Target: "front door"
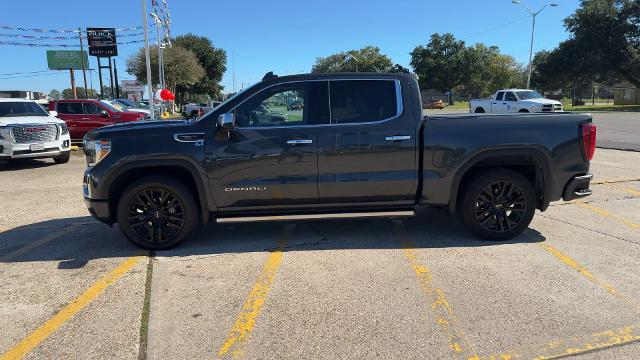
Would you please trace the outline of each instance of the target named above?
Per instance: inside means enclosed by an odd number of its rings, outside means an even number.
[[[65,121],[67,124],[70,134],[71,139],[75,140],[82,139],[85,134],[82,129],[82,120],[84,116],[83,111],[83,107],[81,102],[60,102],[56,104],[57,117]]]
[[[228,133],[216,129],[215,138],[206,142],[207,152],[211,158],[207,164],[210,181],[217,206],[223,210],[232,211],[236,209],[260,209],[263,205],[270,209],[304,205],[316,203],[318,198],[317,179],[317,137],[318,97],[324,88],[324,99],[326,103],[326,82],[298,82],[278,85],[264,89],[241,103],[232,112],[236,122],[236,128]]]
[[[88,102],[83,104],[83,116],[80,128],[84,134],[94,129],[114,124],[113,120],[110,116],[106,109],[104,109],[96,104],[94,103]]]
[[[318,159],[319,177],[319,197],[324,202],[349,205],[360,203],[410,204],[414,202],[418,176],[417,148],[419,119],[415,119],[412,109],[419,106],[418,99],[410,99],[409,86],[405,88],[406,94],[402,93],[400,82],[394,79],[384,80],[334,80],[329,83],[331,124],[319,126],[319,155]]]

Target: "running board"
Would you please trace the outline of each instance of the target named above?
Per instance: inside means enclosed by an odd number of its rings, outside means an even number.
[[[253,222],[278,221],[307,220],[330,219],[346,219],[357,218],[380,217],[408,217],[415,216],[415,211],[382,211],[378,212],[363,212],[341,213],[308,214],[286,215],[256,216],[221,217],[216,218],[216,223],[230,223]]]

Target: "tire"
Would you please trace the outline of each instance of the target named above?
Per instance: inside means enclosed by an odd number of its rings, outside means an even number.
[[[476,108],[474,112],[477,113],[485,113],[485,110],[483,108],[479,107],[480,108]]]
[[[528,113],[530,112],[526,109],[523,109],[519,110],[519,113]]]
[[[161,176],[149,176],[135,182],[125,189],[117,204],[117,220],[122,231],[129,240],[138,246],[150,250],[159,250],[168,249],[177,245],[190,237],[198,224],[199,211],[192,192],[180,182],[169,177]]]
[[[487,240],[508,240],[520,234],[528,227],[535,213],[536,195],[533,186],[524,176],[512,170],[501,168],[494,168],[481,173],[473,180],[464,187],[459,205],[459,213],[464,223],[474,235]]]
[[[53,158],[54,162],[57,164],[61,164],[68,163],[70,159],[70,156],[71,152],[69,151],[65,151],[67,152],[64,152],[60,155]]]

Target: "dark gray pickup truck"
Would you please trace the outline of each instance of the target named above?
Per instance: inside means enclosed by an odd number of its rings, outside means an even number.
[[[220,223],[285,220],[415,216],[416,209],[422,206],[447,207],[451,213],[458,213],[471,232],[482,238],[496,240],[510,239],[526,230],[537,208],[543,212],[551,201],[576,199],[591,194],[589,164],[594,152],[596,130],[589,115],[559,113],[549,114],[423,116],[418,82],[411,74],[350,73],[346,74],[317,74],[280,77],[269,74],[262,81],[231,98],[197,120],[141,122],[110,126],[92,131],[83,140],[88,165],[84,177],[84,197],[90,213],[108,225],[117,222],[126,236],[137,245],[150,249],[165,249],[186,240],[198,225],[213,220]],[[292,102],[299,102],[302,106],[290,108]]]

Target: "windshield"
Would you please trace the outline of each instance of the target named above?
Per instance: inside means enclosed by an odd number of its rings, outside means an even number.
[[[99,101],[101,104],[102,105],[110,110],[110,111],[115,112],[121,112],[123,111],[122,108],[114,106],[109,102],[101,100],[102,101]]]
[[[224,101],[216,105],[206,113],[202,116],[195,120],[198,121],[205,117],[223,105],[239,96],[241,94],[250,89],[254,87],[260,83],[257,83],[250,86],[239,91],[235,94]]]
[[[48,113],[41,107],[37,104],[33,102],[0,102],[0,117],[27,116],[48,116]]]
[[[519,99],[523,100],[534,99],[540,99],[544,98],[541,94],[535,91],[517,91],[516,93]]]

